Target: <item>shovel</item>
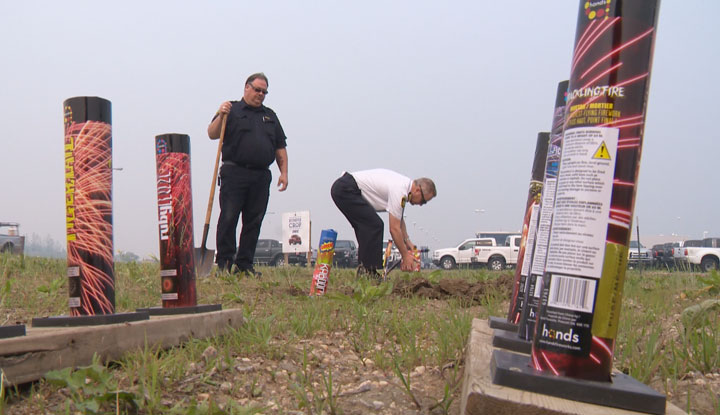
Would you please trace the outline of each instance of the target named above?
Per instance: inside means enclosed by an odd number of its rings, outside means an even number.
[[[202,243],[200,248],[195,248],[195,258],[196,272],[199,277],[204,277],[209,275],[213,264],[215,251],[207,249],[207,240],[212,209],[214,199],[215,189],[221,152],[224,138],[227,118],[227,114],[222,114],[222,124],[213,174],[212,178],[210,194],[207,209],[203,230]]]

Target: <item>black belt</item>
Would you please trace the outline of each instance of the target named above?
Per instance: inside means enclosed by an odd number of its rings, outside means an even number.
[[[223,161],[223,164],[225,164],[233,166],[240,167],[252,170],[267,170],[269,166],[263,166],[248,164],[244,164],[236,163],[232,161]]]

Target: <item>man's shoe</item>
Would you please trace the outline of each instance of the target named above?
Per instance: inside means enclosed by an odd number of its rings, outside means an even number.
[[[233,263],[228,261],[226,262],[218,262],[217,264],[218,268],[218,272],[226,273],[230,273],[232,268]]]
[[[382,277],[375,268],[367,268],[360,264],[356,272],[356,278],[364,278],[378,283],[382,282]]]
[[[251,267],[249,268],[241,268],[237,267],[234,273],[239,275],[240,276],[254,277],[258,279],[262,277],[262,273],[258,271],[254,270],[255,269]]]

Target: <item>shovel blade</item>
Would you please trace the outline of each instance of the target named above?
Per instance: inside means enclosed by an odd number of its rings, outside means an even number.
[[[210,249],[204,248],[195,248],[195,259],[196,273],[198,277],[204,277],[209,276],[214,262],[214,257],[215,251]]]

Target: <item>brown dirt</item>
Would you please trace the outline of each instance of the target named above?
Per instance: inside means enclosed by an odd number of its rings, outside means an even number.
[[[472,283],[463,279],[441,279],[437,284],[433,284],[425,278],[421,277],[416,277],[411,280],[399,280],[394,283],[393,294],[404,296],[406,297],[415,296],[432,299],[445,300],[449,298],[456,298],[465,300],[472,304],[480,304],[483,297],[490,291],[499,291],[509,297],[513,280],[513,276],[509,274],[503,274],[500,278]]]

